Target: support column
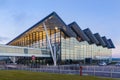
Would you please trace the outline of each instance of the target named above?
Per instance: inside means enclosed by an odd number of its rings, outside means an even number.
[[[13,57],[9,57],[10,59],[13,63],[14,65],[16,61],[16,57],[14,55]]]
[[[47,29],[45,23],[43,23],[43,26],[45,30],[47,38],[47,42],[48,41],[51,53],[54,64],[55,67],[56,65],[56,61],[55,57],[54,57],[56,53],[53,53],[52,45],[51,45],[49,36],[48,35]]]
[[[57,59],[56,56],[57,58],[56,53],[56,45],[54,43],[54,54],[55,66],[57,62]]]

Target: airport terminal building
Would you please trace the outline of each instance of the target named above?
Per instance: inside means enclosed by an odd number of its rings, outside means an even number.
[[[64,21],[54,12],[52,13],[37,23],[24,32],[8,43],[7,42],[6,46],[14,46],[14,48],[13,47],[8,50],[7,51],[15,49],[15,48],[19,49],[16,51],[17,50],[12,51],[10,51],[19,55],[17,56],[18,58],[20,53],[22,55],[19,57],[25,57],[23,58],[28,59],[33,55],[36,57],[36,60],[44,61],[47,64],[76,64],[81,63],[85,64],[90,63],[90,64],[95,62],[102,61],[110,61],[112,56],[112,48],[116,48],[115,47],[111,39],[108,39],[104,36],[100,36],[100,34],[98,33],[92,33],[90,29],[89,28],[82,30],[76,22],[73,22],[68,25],[66,25]],[[19,50],[20,48],[22,50]],[[29,55],[30,54],[32,55]],[[26,56],[27,55],[29,56]],[[25,58],[26,57],[28,58]]]

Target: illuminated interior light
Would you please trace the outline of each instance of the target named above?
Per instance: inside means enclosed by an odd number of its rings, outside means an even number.
[[[58,28],[59,27],[55,27],[56,31]]]

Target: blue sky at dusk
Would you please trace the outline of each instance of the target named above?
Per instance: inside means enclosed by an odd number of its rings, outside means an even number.
[[[49,14],[54,11],[61,17],[66,24],[68,24],[74,21],[75,21],[79,24],[82,29],[88,28],[89,27],[93,33],[100,32],[98,33],[102,36],[106,36],[109,40],[110,37],[112,39],[116,47],[117,48],[113,50],[113,57],[120,57],[120,16],[120,0],[0,0],[0,44],[5,44],[20,34],[45,17]]]

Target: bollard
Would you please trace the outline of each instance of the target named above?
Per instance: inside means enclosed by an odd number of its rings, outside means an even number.
[[[82,66],[80,66],[80,76],[82,76]]]

